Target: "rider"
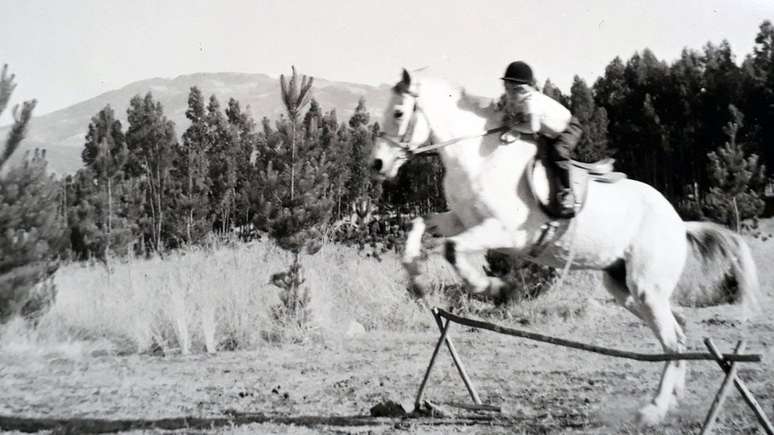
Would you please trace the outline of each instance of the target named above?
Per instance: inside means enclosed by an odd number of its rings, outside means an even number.
[[[578,207],[571,188],[568,161],[583,132],[580,124],[567,108],[555,100],[541,93],[537,88],[531,67],[523,61],[516,61],[509,64],[502,78],[506,93],[506,121],[510,126],[512,131],[525,134],[538,134],[549,138],[548,156],[558,171],[560,186],[557,196],[561,216],[567,218],[574,216]],[[509,143],[515,139],[509,130],[501,136],[501,140]]]

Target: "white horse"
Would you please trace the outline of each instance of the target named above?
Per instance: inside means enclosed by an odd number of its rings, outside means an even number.
[[[525,175],[537,151],[536,143],[524,140],[504,145],[496,135],[481,133],[500,125],[501,114],[491,108],[483,109],[460,89],[440,80],[413,77],[404,69],[402,80],[397,84],[384,116],[383,137],[375,143],[371,156],[371,165],[376,177],[383,179],[396,177],[400,166],[422,145],[454,142],[437,149],[445,167],[444,192],[450,211],[415,219],[406,242],[403,263],[414,285],[420,286],[421,238],[425,231],[445,241],[437,246],[473,293],[498,296],[505,285],[500,279],[486,275],[465,255],[493,249],[520,258],[529,257],[544,232],[544,225],[553,219],[545,214],[530,189]],[[649,185],[628,179],[611,184],[590,182],[585,205],[569,226],[566,222],[545,247],[528,260],[559,268],[572,256],[572,269],[604,270],[603,284],[619,303],[649,326],[667,353],[681,352],[685,349],[684,319],[673,311],[669,298],[680,279],[688,255],[693,255],[703,261],[720,260],[732,270],[738,283],[737,299],[749,304],[755,300],[758,290],[757,272],[749,248],[742,238],[725,228],[708,223],[683,221],[665,197]],[[640,409],[638,416],[640,423],[651,425],[661,422],[669,410],[684,393],[686,361],[666,362],[657,393],[650,403]],[[534,184],[539,197],[548,195],[548,180],[537,173]]]

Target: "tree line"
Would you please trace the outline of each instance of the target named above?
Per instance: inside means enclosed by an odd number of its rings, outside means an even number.
[[[264,117],[258,122],[232,98],[223,107],[215,94],[207,99],[197,87],[191,87],[185,116],[191,122],[179,141],[173,124],[165,117],[162,106],[149,94],[132,98],[127,111],[127,126],[123,126],[109,105],[91,118],[82,154],[84,165],[77,173],[62,180],[60,188],[71,250],[78,259],[101,258],[110,253],[125,255],[129,249],[139,252],[158,252],[205,241],[210,233],[237,231],[245,238],[255,237],[255,230],[270,230],[275,219],[298,204],[330,203],[334,220],[346,214],[357,201],[378,198],[378,188],[369,178],[366,166],[367,152],[380,127],[372,121],[362,99],[347,122],[339,122],[335,109],[325,112],[313,98],[305,112],[292,111],[275,121]]]
[[[571,97],[573,109],[583,118],[602,111],[596,122],[586,123],[593,133],[606,131],[606,138],[590,148],[580,146],[580,152],[596,156],[607,154],[616,157],[618,167],[632,178],[651,184],[668,197],[687,218],[707,218],[731,225],[733,220],[728,211],[737,206],[741,220],[761,214],[764,205],[763,194],[772,169],[770,164],[774,158],[774,27],[770,21],[764,21],[759,28],[752,51],[739,65],[729,43],[724,40],[719,44],[707,43],[701,50],[683,49],[679,59],[671,63],[660,60],[648,48],[624,61],[617,57],[608,64],[602,77],[598,78],[590,90],[593,97],[589,99],[584,84],[576,77]],[[580,105],[575,101],[587,101]]]

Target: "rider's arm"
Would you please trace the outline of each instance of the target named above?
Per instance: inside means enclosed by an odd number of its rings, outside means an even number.
[[[522,114],[522,119],[516,124],[511,128],[519,133],[528,134],[534,134],[540,131],[540,121],[539,117],[532,113],[526,113]]]
[[[519,111],[515,124],[512,126],[512,130],[525,134],[533,134],[538,133],[541,129],[541,121],[536,104],[537,102],[533,95],[527,95],[522,102],[522,110]]]

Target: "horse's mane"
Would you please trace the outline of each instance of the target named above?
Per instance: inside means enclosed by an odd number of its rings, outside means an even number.
[[[493,101],[486,105],[486,99],[469,94],[464,87],[452,83],[447,80],[433,77],[423,76],[419,81],[420,92],[424,95],[431,95],[431,97],[439,100],[445,97],[451,97],[454,102],[455,100],[459,109],[470,112],[484,118],[490,118],[495,117],[496,107]]]
[[[490,101],[488,105],[484,105],[484,99],[468,94],[464,88],[461,88],[461,93],[458,105],[461,109],[471,111],[483,117],[489,117],[494,116],[494,112],[496,112],[496,106],[494,101]]]

